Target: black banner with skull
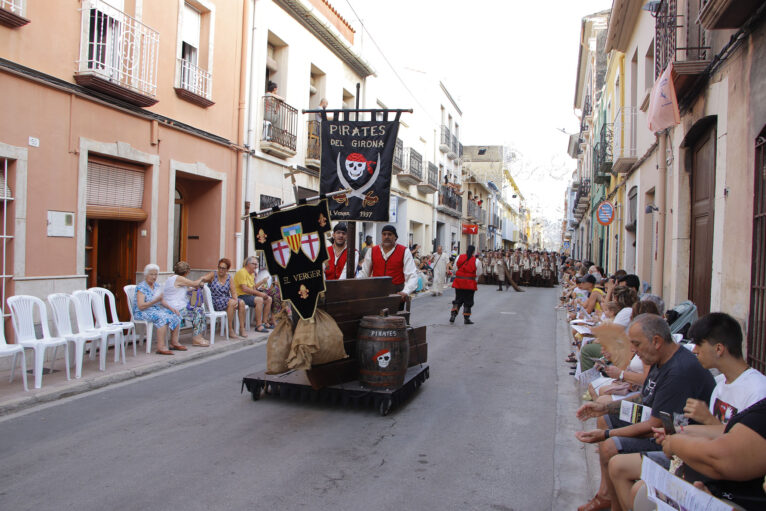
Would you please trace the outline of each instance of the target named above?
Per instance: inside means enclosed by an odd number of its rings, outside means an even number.
[[[326,112],[322,113],[321,141],[322,145],[321,162],[320,193],[327,194],[345,189],[351,189],[350,193],[333,196],[328,203],[332,220],[358,221],[378,221],[387,222],[389,218],[389,202],[393,159],[398,133],[400,112],[396,112],[394,120],[388,121],[388,111],[373,112],[371,121],[349,120],[350,112],[342,111],[335,114],[335,120],[328,120]],[[381,115],[384,120],[374,120]]]
[[[269,273],[276,277],[282,298],[290,301],[302,319],[308,319],[314,316],[319,293],[326,291],[323,264],[328,258],[325,242],[326,234],[330,229],[329,213],[326,199],[321,201],[316,205],[303,205],[287,210],[274,212],[264,217],[251,216],[254,233],[255,250],[263,252],[267,263]]]

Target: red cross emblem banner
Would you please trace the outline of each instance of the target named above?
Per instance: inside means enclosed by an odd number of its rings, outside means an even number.
[[[400,112],[396,112],[394,120],[388,121],[389,111],[374,111],[370,121],[350,120],[352,113],[345,111],[337,111],[333,120],[328,119],[327,113],[322,112],[321,131],[321,153],[320,194],[328,194],[346,189],[351,192],[333,196],[329,203],[332,220],[388,222],[392,167],[397,144]],[[399,148],[399,158],[403,158],[403,148]],[[422,172],[418,166],[417,173]]]
[[[269,273],[275,276],[283,299],[290,301],[302,319],[311,319],[314,315],[319,294],[325,291],[323,264],[328,258],[325,242],[326,234],[330,229],[328,204],[326,199],[315,205],[303,205],[290,209],[274,212],[262,217],[250,214],[255,234],[254,241],[256,251],[262,251],[265,257]]]

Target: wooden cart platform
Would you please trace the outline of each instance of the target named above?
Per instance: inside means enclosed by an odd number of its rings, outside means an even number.
[[[292,371],[277,375],[268,375],[263,371],[248,375],[243,378],[241,392],[246,388],[252,395],[253,400],[259,400],[262,394],[301,401],[360,406],[374,406],[382,416],[386,416],[393,408],[401,405],[412,395],[429,376],[429,364],[420,364],[408,368],[403,385],[395,389],[372,389],[361,386],[358,380],[316,389],[312,387],[304,371]]]

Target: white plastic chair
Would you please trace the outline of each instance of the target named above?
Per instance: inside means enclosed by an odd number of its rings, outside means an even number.
[[[65,350],[65,365],[67,381],[70,379],[69,354],[69,348],[67,340],[63,338],[50,336],[47,313],[45,303],[37,297],[25,295],[18,295],[7,298],[7,303],[10,310],[17,343],[24,348],[34,349],[34,366],[35,388],[39,389],[42,385],[43,368],[46,349],[50,347],[54,348],[50,369],[52,373],[57,353],[58,347],[63,345]],[[38,338],[35,329],[35,309],[38,312],[41,324],[42,338]]]
[[[78,331],[85,332],[97,331],[104,335],[105,340],[101,347],[99,357],[105,357],[108,350],[108,341],[110,334],[115,340],[115,346],[117,346],[121,337],[121,331],[107,328],[100,328],[95,324],[93,310],[93,305],[96,295],[86,290],[79,290],[72,293],[72,300],[75,305],[76,316],[78,327]],[[89,357],[91,360],[95,358],[95,352],[94,347],[92,344]],[[117,354],[115,354],[115,363],[117,360]],[[102,366],[105,370],[105,361]],[[115,347],[116,352],[119,349]]]
[[[207,284],[203,284],[204,303],[206,310],[205,315],[207,318],[210,325],[210,345],[214,344],[216,322],[220,317],[221,321],[221,335],[224,335],[225,330],[226,339],[229,340],[229,334],[227,312],[225,311],[217,311],[214,309],[211,292]]]
[[[90,290],[84,292],[91,294],[91,304],[94,317],[95,316],[97,328],[102,330],[113,337],[115,349],[114,362],[118,362],[121,355],[123,364],[126,364],[125,347],[125,339],[122,326],[113,326],[108,323],[106,312],[105,303],[97,293]]]
[[[13,382],[15,368],[18,355],[21,355],[21,366],[23,383],[25,391],[28,391],[27,377],[26,358],[24,352],[24,348],[18,344],[7,344],[4,334],[4,329],[0,327],[0,357],[13,357],[10,375],[9,382]]]
[[[132,335],[134,358],[137,354],[136,344],[137,342],[135,329],[135,325],[132,321],[126,322],[120,321],[117,312],[114,294],[108,289],[100,287],[93,287],[88,290],[97,294],[101,303],[108,299],[109,305],[109,312],[105,311],[108,327],[120,327],[123,331],[124,336],[127,330],[127,333]],[[108,314],[111,314],[112,321],[108,322]]]
[[[58,336],[74,344],[75,350],[75,378],[81,378],[84,353],[86,343],[91,343],[90,350],[92,354],[97,340],[100,345],[100,354],[99,367],[100,371],[105,371],[105,359],[107,348],[107,336],[105,332],[97,329],[85,330],[80,326],[79,314],[77,302],[66,293],[56,293],[48,296],[47,300],[51,307]],[[74,303],[75,307],[78,326],[78,333],[73,333],[71,326],[70,303]],[[89,307],[88,303],[85,307]]]
[[[123,288],[128,300],[131,321],[134,325],[143,324],[145,328],[145,337],[144,335],[146,350],[147,354],[151,353],[152,336],[154,324],[150,321],[134,319],[134,309],[136,305],[136,285],[127,285]]]

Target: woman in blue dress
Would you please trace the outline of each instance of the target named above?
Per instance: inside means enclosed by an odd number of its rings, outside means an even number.
[[[157,345],[157,353],[163,355],[173,355],[173,351],[167,350],[166,337],[169,326],[171,331],[176,329],[180,323],[180,317],[174,313],[164,301],[161,291],[161,286],[157,284],[159,268],[156,264],[148,264],[143,271],[145,280],[136,286],[134,318],[138,320],[149,321],[156,327]]]

